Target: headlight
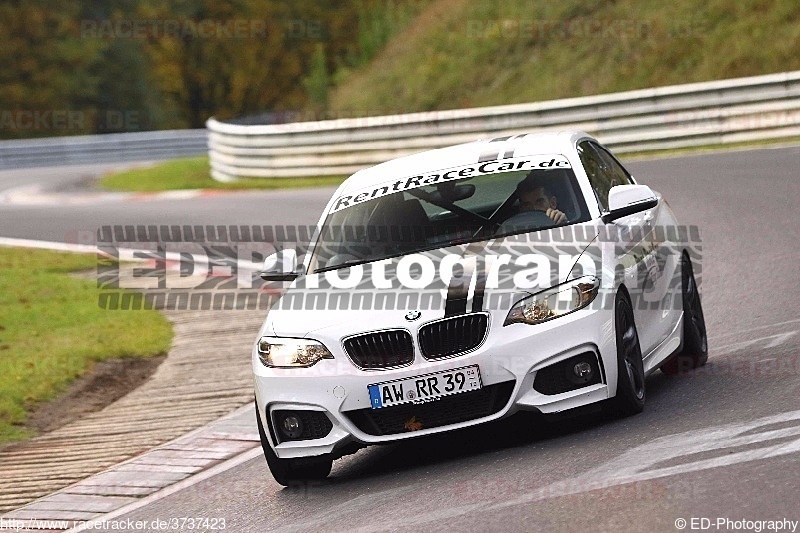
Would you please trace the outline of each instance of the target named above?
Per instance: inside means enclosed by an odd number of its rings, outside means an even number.
[[[310,367],[323,359],[333,359],[334,357],[324,345],[317,341],[304,339],[269,337],[260,337],[257,345],[258,355],[261,362],[267,367],[284,368]]]
[[[592,276],[585,276],[547,289],[541,292],[518,301],[509,312],[503,326],[516,323],[536,324],[571,313],[589,305],[595,298],[598,292],[600,280]]]

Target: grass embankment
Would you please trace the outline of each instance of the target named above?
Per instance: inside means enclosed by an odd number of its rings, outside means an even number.
[[[215,189],[230,190],[253,189],[279,189],[339,185],[346,176],[333,176],[286,178],[256,178],[230,183],[219,182],[210,177],[208,156],[177,159],[147,167],[137,168],[103,177],[100,181],[100,186],[108,190],[148,192],[188,189]]]
[[[327,98],[329,112],[359,116],[520,103],[590,95],[652,87],[763,74],[800,69],[800,4],[794,0],[681,0],[663,3],[628,0],[591,2],[564,0],[557,2],[531,2],[527,0],[436,0],[413,21],[407,30],[396,35],[368,64],[345,75]]]
[[[148,357],[166,353],[170,347],[172,336],[171,324],[158,311],[116,312],[103,310],[98,306],[96,281],[79,279],[69,274],[76,271],[97,268],[96,256],[0,247],[0,366],[0,444],[31,437],[32,431],[24,425],[29,412],[37,406],[58,396],[71,381],[89,371],[95,362],[113,358]]]

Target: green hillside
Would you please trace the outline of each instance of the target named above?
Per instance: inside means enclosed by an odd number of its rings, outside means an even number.
[[[794,0],[679,0],[671,2],[647,2],[628,0],[587,2],[580,0],[533,2],[529,0],[435,0],[406,29],[398,34],[366,65],[344,76],[328,97],[329,111],[341,114],[370,115],[517,103],[598,94],[648,87],[746,76],[800,69],[800,4]]]

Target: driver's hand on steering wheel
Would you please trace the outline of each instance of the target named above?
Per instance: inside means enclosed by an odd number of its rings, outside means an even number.
[[[565,223],[567,220],[566,214],[561,211],[556,209],[548,208],[546,212],[547,216],[553,220],[557,224]]]

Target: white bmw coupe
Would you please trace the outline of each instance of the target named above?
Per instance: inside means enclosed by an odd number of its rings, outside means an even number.
[[[699,240],[696,228],[680,226],[663,197],[636,181],[609,151],[584,132],[570,131],[497,138],[423,152],[361,170],[342,183],[328,203],[307,249],[286,248],[267,258],[261,276],[268,281],[289,284],[263,323],[252,352],[258,425],[266,459],[275,479],[284,485],[327,477],[334,460],[366,445],[392,442],[489,422],[523,410],[554,413],[594,404],[624,416],[642,411],[646,397],[646,377],[659,368],[671,374],[705,364],[707,357],[706,331],[695,272],[699,273]]]

